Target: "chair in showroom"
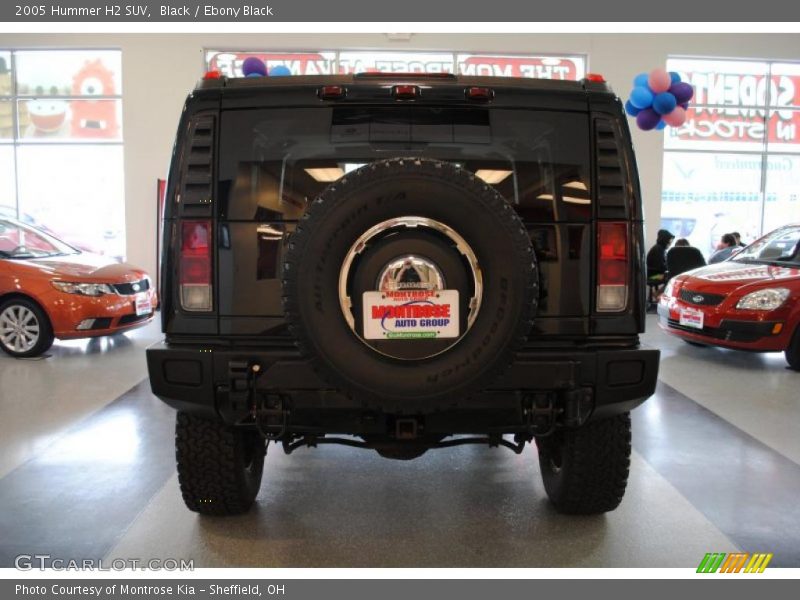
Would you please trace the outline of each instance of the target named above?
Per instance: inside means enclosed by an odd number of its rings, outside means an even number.
[[[667,280],[687,271],[706,265],[706,261],[699,249],[691,246],[677,246],[670,249],[667,253],[667,272],[665,278]]]

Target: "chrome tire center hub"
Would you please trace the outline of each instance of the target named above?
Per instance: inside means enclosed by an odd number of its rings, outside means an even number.
[[[378,279],[377,291],[398,291],[410,289],[417,290],[445,290],[445,283],[444,278],[438,267],[431,261],[424,257],[413,255],[407,255],[392,261],[385,267]]]
[[[355,241],[345,256],[340,272],[338,288],[342,313],[351,330],[357,334],[350,288],[351,271],[359,258],[371,244],[377,243],[382,239],[405,230],[417,230],[445,240],[462,258],[468,278],[471,282],[472,295],[467,302],[468,311],[465,329],[453,343],[457,342],[472,326],[480,309],[483,293],[483,276],[476,255],[464,238],[446,224],[425,217],[405,216],[384,221],[370,228]],[[408,253],[397,256],[384,265],[379,274],[372,290],[383,292],[410,290],[429,290],[438,291],[447,289],[446,277],[439,265],[429,258],[418,253]]]

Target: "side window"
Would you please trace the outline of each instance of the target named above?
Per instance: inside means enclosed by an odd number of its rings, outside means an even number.
[[[21,238],[19,229],[15,228],[7,227],[0,225],[0,252],[9,253],[21,245]]]

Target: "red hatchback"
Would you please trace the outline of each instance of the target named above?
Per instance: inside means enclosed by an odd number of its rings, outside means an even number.
[[[729,260],[690,271],[670,280],[658,306],[659,323],[663,329],[691,343],[762,352],[783,351],[791,368],[800,371],[800,224],[780,228],[759,239]]]

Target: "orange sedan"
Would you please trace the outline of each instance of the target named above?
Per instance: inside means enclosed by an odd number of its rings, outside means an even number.
[[[54,338],[71,339],[108,335],[142,326],[152,320],[156,303],[156,295],[150,279],[144,270],[97,255],[81,252],[46,233],[12,219],[0,219],[0,348],[13,357],[31,357],[43,353],[52,345]]]

